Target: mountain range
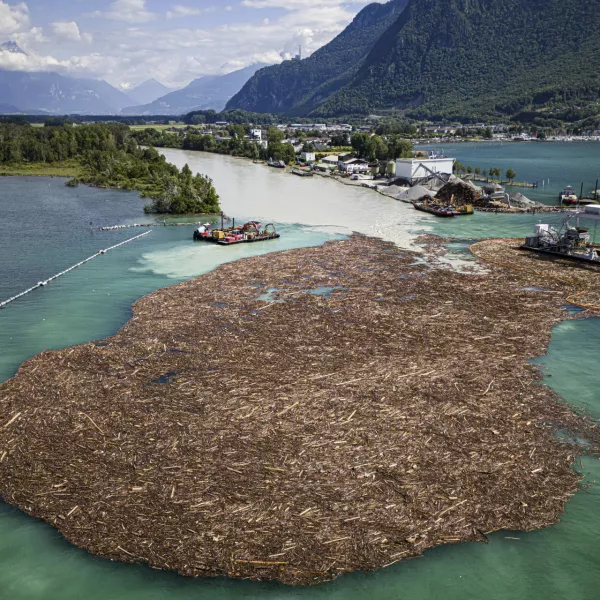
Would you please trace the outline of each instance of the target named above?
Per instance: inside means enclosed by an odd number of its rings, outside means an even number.
[[[103,80],[76,78],[52,72],[37,72],[6,70],[0,70],[0,113],[7,113],[88,114],[115,114],[125,107],[131,105],[132,99]],[[0,44],[0,53],[26,54],[13,40]]]
[[[102,80],[84,79],[47,71],[32,72],[0,69],[0,114],[23,113],[35,114],[132,115],[181,115],[194,110],[213,109],[220,112],[229,100],[248,80],[257,71],[267,65],[257,64],[225,75],[204,76],[194,80],[184,89],[174,91],[153,78],[126,92],[121,91]],[[0,53],[26,54],[13,40],[0,44]]]
[[[600,112],[597,107],[600,94],[600,0],[393,0],[384,5],[376,4],[365,7],[343,33],[302,62],[290,61],[258,71],[228,104],[227,108],[295,115],[328,116],[393,111],[420,118],[509,117],[529,112],[541,116],[575,105],[582,110]]]
[[[181,115],[196,110],[213,109],[220,113],[227,103],[244,85],[256,72],[267,65],[261,64],[255,64],[248,67],[223,75],[214,75],[201,77],[194,80],[185,88],[169,93],[146,105],[129,107],[121,112],[125,115]]]
[[[153,78],[152,78],[126,92],[129,97],[135,102],[140,105],[148,104],[165,95],[175,90],[169,88],[160,82]]]
[[[18,112],[31,113],[44,112],[50,114],[115,114],[131,103],[131,99],[104,81],[88,79],[77,79],[50,72],[0,71],[0,96],[2,103],[10,107],[0,107],[0,112]]]
[[[407,5],[408,0],[393,0],[384,5],[376,3],[367,6],[359,13],[348,27],[329,43],[318,50],[305,60],[291,60],[263,69],[256,73],[233,99],[228,103],[227,108],[232,108],[264,113],[280,113],[305,115],[315,108],[325,99],[351,81],[371,49],[388,27],[392,25]]]

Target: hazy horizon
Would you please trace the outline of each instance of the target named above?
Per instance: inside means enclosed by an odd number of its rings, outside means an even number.
[[[228,0],[220,4],[212,0],[54,0],[51,4],[44,0],[30,0],[12,3],[0,0],[0,42],[15,41],[27,54],[0,52],[0,69],[23,71],[53,71],[74,76],[103,79],[120,89],[129,89],[153,78],[171,88],[183,87],[196,78],[204,75],[228,73],[256,63],[274,64],[296,55],[301,44],[305,57],[335,37],[369,1],[362,0]]]

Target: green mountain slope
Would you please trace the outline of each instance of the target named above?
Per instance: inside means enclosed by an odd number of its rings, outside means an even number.
[[[314,113],[321,115],[360,113],[391,109],[411,112],[414,116],[432,117],[512,115],[524,111],[541,114],[575,104],[594,105],[600,96],[600,0],[443,0],[412,0],[396,22],[381,36],[351,81],[320,104]]]
[[[407,4],[409,0],[393,0],[385,4],[373,4],[366,6],[343,32],[308,58],[301,61],[286,61],[280,64],[262,69],[251,78],[241,90],[227,103],[227,109],[241,109],[254,112],[262,112],[304,114],[315,108],[318,104],[352,80],[362,61],[383,33],[397,18]]]

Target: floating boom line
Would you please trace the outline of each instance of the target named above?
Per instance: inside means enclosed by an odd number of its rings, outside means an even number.
[[[39,282],[34,286],[0,303],[0,309],[4,308],[9,304],[22,297],[39,288],[44,287],[53,281],[101,255],[103,255],[119,247],[150,234],[152,230],[149,231],[124,241],[120,243],[100,251],[63,271],[45,280]]]

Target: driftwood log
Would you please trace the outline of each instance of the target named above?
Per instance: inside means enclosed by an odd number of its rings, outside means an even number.
[[[486,539],[486,534],[498,529],[533,530],[557,523],[566,501],[578,490],[580,477],[572,467],[579,449],[557,431],[570,431],[589,440],[588,451],[598,447],[595,423],[575,413],[542,384],[538,371],[528,360],[545,352],[553,325],[567,317],[562,305],[573,289],[571,283],[488,263],[485,273],[459,273],[441,267],[432,251],[425,260],[382,241],[354,235],[350,240],[259,257],[225,265],[207,275],[151,294],[134,304],[134,317],[114,338],[40,355],[25,363],[14,378],[0,386],[0,494],[4,500],[54,525],[73,544],[110,559],[147,564],[193,576],[221,575],[307,584],[329,580],[349,571],[379,569],[439,545]],[[484,249],[489,261],[499,252],[499,245]],[[529,289],[540,284],[552,294]]]

